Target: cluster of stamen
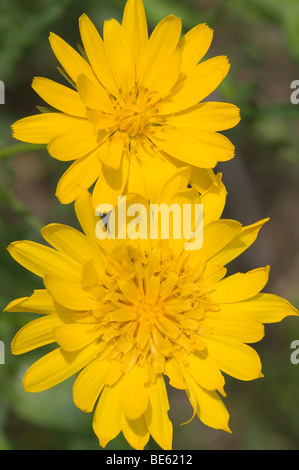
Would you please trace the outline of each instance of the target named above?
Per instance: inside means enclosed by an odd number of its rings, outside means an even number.
[[[122,256],[114,256],[113,251],[108,258],[105,269],[98,279],[97,284],[98,291],[90,291],[92,296],[98,298],[98,309],[93,313],[99,324],[99,340],[103,345],[103,355],[119,362],[123,372],[127,372],[136,364],[143,365],[147,363],[151,364],[155,373],[164,372],[165,360],[170,357],[174,357],[183,362],[188,362],[188,353],[197,350],[203,350],[205,346],[204,335],[212,333],[205,321],[205,310],[218,308],[210,301],[209,292],[201,288],[204,267],[202,263],[194,268],[188,267],[188,256],[184,255],[180,258],[172,257],[162,260],[159,251],[154,250],[148,253],[141,249],[124,249]]]
[[[141,91],[136,86],[130,93],[126,95],[120,92],[118,99],[114,102],[115,118],[116,127],[118,131],[127,135],[132,138],[145,134],[151,131],[153,126],[162,125],[162,119],[158,115],[159,111],[158,106],[160,99],[157,95],[151,93],[146,89]]]
[[[109,138],[113,138],[115,134],[119,133],[123,139],[125,144],[129,145],[134,144],[134,139],[150,139],[150,135],[160,129],[166,119],[159,115],[159,104],[161,100],[157,93],[152,93],[145,89],[139,89],[136,85],[128,94],[120,90],[117,97],[110,95],[111,109],[91,110],[88,111],[88,118],[102,137],[103,129]]]

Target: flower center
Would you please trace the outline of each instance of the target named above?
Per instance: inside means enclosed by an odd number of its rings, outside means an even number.
[[[197,266],[190,268],[186,252],[179,259],[171,256],[163,261],[160,252],[154,250],[148,253],[138,249],[130,252],[126,249],[110,253],[105,269],[97,274],[89,267],[86,271],[88,275],[87,285],[83,285],[93,299],[97,301],[98,308],[93,315],[100,328],[101,333],[99,339],[111,359],[119,361],[123,371],[129,370],[135,364],[151,363],[156,373],[163,373],[165,360],[172,357],[183,357],[193,351],[205,348],[204,335],[212,333],[205,319],[205,311],[219,308],[211,302],[209,294],[213,287],[204,282],[204,263],[200,262]],[[94,280],[94,285],[90,284],[91,276]]]
[[[160,101],[159,96],[148,91],[147,89],[141,90],[136,87],[129,93],[127,94],[120,93],[114,104],[115,113],[114,118],[116,126],[114,131],[118,131],[132,138],[143,135],[153,131],[154,126],[162,126],[163,120],[159,115],[158,105]]]
[[[139,303],[143,304],[142,306],[136,309],[136,320],[143,321],[145,320],[148,324],[153,323],[158,319],[160,314],[163,314],[162,309],[162,308],[158,303],[152,302],[145,303],[143,298],[143,300]]]
[[[149,117],[146,112],[144,112],[142,108],[138,105],[131,105],[116,113],[115,118],[116,123],[118,130],[127,134],[131,137],[135,137],[138,135],[143,134],[144,130],[149,122]]]

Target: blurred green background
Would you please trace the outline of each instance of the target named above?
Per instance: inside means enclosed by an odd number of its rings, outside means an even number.
[[[249,224],[267,216],[271,218],[252,247],[231,265],[231,269],[244,271],[271,264],[271,273],[267,291],[281,295],[299,307],[298,281],[299,277],[299,107],[290,103],[291,82],[299,78],[299,0],[184,0],[144,0],[150,31],[160,19],[170,14],[181,16],[185,32],[202,21],[214,28],[214,40],[208,56],[227,54],[232,64],[231,72],[212,98],[234,103],[241,108],[242,122],[227,134],[237,147],[235,160],[218,166],[223,172],[228,194],[225,216]],[[76,226],[72,205],[62,206],[54,196],[56,184],[64,169],[62,162],[57,162],[37,146],[23,146],[12,138],[10,126],[15,120],[37,112],[35,106],[44,104],[30,87],[33,76],[42,76],[63,82],[48,42],[48,34],[52,30],[74,46],[79,43],[78,18],[85,11],[101,31],[104,20],[113,17],[121,20],[125,0],[11,0],[0,0],[0,80],[4,81],[6,89],[6,104],[0,106],[0,305],[2,310],[10,300],[30,294],[34,288],[41,287],[40,280],[26,271],[11,259],[6,250],[9,243],[21,239],[41,240],[39,229],[47,223],[60,222]],[[184,393],[170,389],[171,417],[174,423],[174,449],[227,449],[238,450],[299,449],[299,367],[290,362],[291,342],[299,338],[299,319],[289,318],[279,324],[267,325],[265,339],[254,346],[262,358],[264,378],[248,383],[226,377],[226,404],[230,412],[231,435],[208,428],[196,418],[188,425],[180,426],[193,415]],[[31,319],[30,314],[1,313],[0,318],[0,338],[5,344],[5,364],[0,365],[0,450],[42,450],[101,449],[91,427],[92,415],[82,413],[73,405],[71,396],[72,380],[40,394],[25,393],[22,388],[22,375],[31,363],[46,352],[47,348],[21,356],[11,356],[9,344],[16,331]],[[120,435],[106,449],[131,449]],[[158,449],[152,440],[147,449]]]

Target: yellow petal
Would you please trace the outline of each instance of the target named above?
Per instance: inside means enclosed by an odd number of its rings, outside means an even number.
[[[101,333],[98,326],[93,324],[72,323],[70,324],[60,325],[55,329],[54,336],[57,342],[62,349],[66,351],[76,351],[82,348],[87,346],[100,336]]]
[[[147,428],[144,417],[143,415],[135,420],[131,420],[122,413],[121,420],[121,427],[125,438],[132,447],[137,450],[143,450],[149,439],[150,435]]]
[[[123,390],[123,373],[122,369],[123,365],[119,360],[114,360],[116,361],[110,361],[110,366],[106,376],[106,384],[110,386],[110,387],[117,383],[120,379],[122,385],[121,386]],[[108,359],[109,357],[110,350],[108,346],[107,351],[108,353]],[[102,354],[102,356],[103,356],[107,355],[106,351],[105,350]]]
[[[191,107],[197,104],[212,93],[216,89],[226,76],[229,70],[229,62],[225,56],[220,56],[208,60],[198,65],[189,72],[188,75],[183,75],[178,81],[168,98],[163,101],[159,106],[160,113],[164,115],[176,113]]]
[[[253,343],[261,340],[264,335],[264,328],[261,322],[256,320],[253,315],[237,312],[229,312],[225,304],[224,308],[216,312],[207,312],[206,317],[208,324],[212,327],[214,335],[219,335],[224,337],[231,338],[246,343]]]
[[[273,323],[278,322],[289,316],[298,316],[298,310],[291,305],[288,301],[278,296],[273,294],[261,293],[250,299],[249,300],[240,302],[223,304],[221,308],[225,316],[227,311],[232,314],[236,314],[241,316],[244,314],[249,314],[257,320],[263,323]]]
[[[90,66],[86,60],[60,37],[53,33],[50,33],[49,40],[53,51],[56,57],[64,69],[73,81],[76,83],[77,79],[80,74],[84,74],[91,80],[96,83],[97,80]]]
[[[227,193],[226,189],[222,181],[222,174],[218,173],[216,179],[205,192],[204,191],[201,197],[201,204],[203,205],[204,217],[204,224],[207,225],[213,221],[218,220],[221,216],[225,205]],[[217,264],[222,264],[220,263],[214,263]]]
[[[185,191],[188,186],[191,174],[191,167],[182,167],[176,171],[170,178],[167,182],[162,189],[160,197],[163,203],[170,203],[175,194],[181,191]]]
[[[216,176],[213,170],[211,169],[205,169],[196,167],[192,167],[192,170],[190,180],[190,185],[200,193],[202,193],[206,191],[212,184],[216,184]]]
[[[78,194],[76,198],[74,206],[77,218],[85,234],[90,240],[97,241],[97,238],[95,233],[95,229],[97,221],[95,215],[95,209],[93,206],[91,197],[90,193],[86,190],[82,189]]]
[[[30,271],[41,277],[48,275],[55,275],[59,274],[68,278],[77,279],[80,273],[78,262],[50,248],[34,242],[28,241],[20,241],[18,242],[14,242],[7,248],[12,257],[20,264]]]
[[[136,319],[136,313],[133,308],[128,307],[127,308],[117,309],[116,309],[109,313],[109,319],[112,323],[113,321],[120,322],[129,321],[133,319]]]
[[[204,168],[213,168],[217,162],[217,156],[216,156],[212,146],[177,128],[167,128],[165,131],[153,134],[151,137],[152,142],[161,150],[165,152],[169,155],[188,164]]]
[[[86,76],[84,74],[80,74],[77,79],[77,88],[80,98],[86,107],[92,110],[101,110],[107,113],[114,113],[112,103],[106,90],[99,84],[101,83],[96,84]]]
[[[99,147],[101,140],[95,132],[93,127],[88,120],[82,120],[82,125],[79,130],[74,130],[71,132],[63,133],[53,138],[48,145],[48,150],[51,156],[62,161],[68,161],[77,159],[85,156],[89,154]]]
[[[33,294],[29,297],[25,297],[14,300],[8,304],[4,311],[11,312],[27,312],[43,314],[50,314],[58,312],[56,307],[52,297],[50,295],[44,288],[39,290],[35,290]]]
[[[221,220],[217,220],[212,222],[206,226],[204,226],[203,233],[203,247],[197,255],[203,256],[207,261],[220,251],[233,239],[240,233],[242,227],[240,223],[236,221],[232,220],[227,220],[223,219]],[[196,254],[193,255],[196,257]]]
[[[60,276],[45,276],[44,282],[46,287],[49,292],[57,302],[66,307],[75,311],[80,310],[91,310],[96,307],[96,303],[88,297],[86,292],[82,288],[80,283],[73,281],[69,282],[64,278]]]
[[[162,152],[157,148],[151,149],[148,147],[139,145],[137,156],[142,163],[140,166],[141,171],[143,175],[144,189],[139,194],[143,196],[152,203],[156,203],[160,204],[161,201],[160,196],[161,190],[177,169],[177,165],[171,157],[162,156]],[[134,167],[131,168],[131,159],[130,162],[130,172],[131,178],[135,178]]]
[[[231,141],[225,136],[221,134],[215,132],[197,131],[193,131],[189,130],[189,135],[200,141],[210,149],[212,150],[218,161],[227,161],[233,158],[235,153],[235,148]]]
[[[93,423],[93,429],[99,439],[100,446],[105,447],[108,442],[116,437],[121,430],[121,408],[120,404],[123,387],[122,379],[111,387],[106,385],[101,395],[94,414]]]
[[[269,219],[267,218],[248,226],[242,228],[241,232],[230,242],[220,251],[211,258],[210,263],[218,265],[225,265],[231,261],[236,258],[248,248],[256,239],[259,232],[262,227]]]
[[[223,372],[240,380],[247,381],[262,377],[261,370],[261,364],[260,359],[256,351],[249,346],[240,342],[218,336],[214,337],[211,335],[205,337],[205,341],[208,355]]]
[[[168,357],[165,363],[165,374],[169,377],[170,381],[170,385],[176,388],[184,390],[186,389],[186,383],[182,372],[177,360],[173,357]]]
[[[145,319],[140,319],[139,324],[138,331],[138,335],[136,339],[136,345],[139,350],[140,350],[144,349],[150,339],[151,331],[150,332],[150,327],[146,321]]]
[[[159,66],[155,68],[156,74],[152,73],[150,77],[143,81],[147,84],[145,86],[151,90],[157,92],[159,97],[163,98],[169,94],[177,82],[180,73],[181,61],[181,51],[178,49],[176,49],[170,53],[163,58]]]
[[[171,450],[172,446],[172,437],[173,431],[172,424],[168,416],[169,405],[168,398],[163,376],[157,374],[155,383],[146,385],[150,400],[150,404],[145,413],[145,420],[149,431],[153,438],[163,450]]]
[[[222,278],[223,279],[226,274],[227,270],[225,267],[210,265],[206,265],[204,271],[204,277],[201,283],[201,284],[203,291],[207,286],[207,290],[211,290],[210,289],[211,284],[214,288],[214,284],[219,282]]]
[[[80,117],[86,117],[86,108],[82,102],[79,95],[76,91],[62,85],[51,80],[45,78],[39,77],[35,77],[32,83],[32,87],[39,96],[51,106],[59,110],[68,114]]]
[[[119,283],[119,287],[122,293],[130,303],[132,303],[138,305],[141,298],[141,292],[137,287],[134,282],[125,280],[126,279],[121,279]]]
[[[213,37],[213,31],[210,27],[205,24],[199,24],[186,33],[180,41],[178,46],[181,48],[183,61],[182,60],[181,72],[183,73],[187,72],[190,68],[195,66],[206,54],[211,44]]]
[[[108,371],[111,364],[108,360],[104,360],[100,361],[94,360],[89,364],[80,372],[75,381],[73,387],[73,399],[76,406],[80,409],[85,412],[90,412],[92,411],[99,396],[102,390],[105,385],[105,379]]]
[[[173,115],[168,120],[168,122],[175,126],[195,130],[205,130],[211,132],[227,130],[237,125],[240,120],[240,111],[238,107],[232,104],[217,102],[203,102],[192,108]]]
[[[222,280],[216,285],[216,289],[211,295],[212,300],[217,303],[224,303],[237,302],[251,298],[258,294],[264,287],[268,281],[269,273],[269,266],[257,269],[244,273],[237,273]]]
[[[104,22],[104,28],[103,33],[105,50],[116,82],[119,89],[127,93],[133,88],[136,76],[134,59],[128,36],[124,28],[114,19],[112,19]]]
[[[116,134],[104,142],[102,146],[100,147],[98,156],[101,161],[106,167],[118,170],[120,166],[122,160],[124,149],[124,143],[123,138],[118,134]]]
[[[101,346],[96,342],[78,352],[66,352],[59,348],[56,349],[47,354],[33,364],[27,371],[24,377],[23,383],[24,389],[28,392],[39,392],[50,388],[58,384],[67,379],[77,372],[96,357]]]
[[[56,195],[62,204],[67,204],[75,200],[78,194],[78,186],[87,189],[92,185],[99,176],[101,172],[101,165],[96,151],[78,159],[69,167],[60,179],[56,191]]]
[[[118,88],[115,81],[109,62],[107,58],[103,40],[95,27],[87,15],[83,14],[79,20],[80,33],[85,50],[92,68],[102,85],[116,97],[118,93]],[[83,73],[82,69],[81,73]]]
[[[160,278],[157,276],[154,276],[154,275],[150,277],[146,283],[145,288],[146,292],[145,299],[153,304],[155,303],[158,297],[160,289]]]
[[[178,274],[174,272],[170,272],[165,280],[161,283],[160,294],[160,298],[163,299],[168,298],[171,293],[177,283],[179,279],[179,278]]]
[[[97,245],[79,231],[68,226],[60,224],[51,224],[44,227],[41,231],[43,238],[57,250],[67,255],[76,259],[78,263],[82,265],[91,260],[93,260],[102,264],[103,260],[99,252]]]
[[[188,381],[189,388],[192,395],[196,398],[197,406],[196,411],[199,418],[203,423],[215,429],[221,429],[225,431],[230,432],[228,424],[229,418],[229,414],[225,406],[222,401],[218,396],[217,392],[205,390],[199,385],[190,377]]]
[[[146,410],[149,403],[149,399],[147,391],[144,385],[146,379],[144,371],[142,368],[136,365],[130,372],[126,373],[123,379],[123,393],[121,399],[121,406],[122,410],[126,417],[131,420],[135,420],[142,416]]]
[[[124,191],[125,193],[129,193],[138,194],[141,196],[146,197],[147,195],[142,167],[143,165],[139,161],[134,154],[130,156],[130,170],[128,176],[126,187]]]
[[[152,327],[151,334],[153,347],[157,346],[157,350],[165,356],[170,356],[173,350],[173,346],[169,339],[165,336],[162,333],[159,328],[158,329],[155,325]]]
[[[18,140],[31,143],[42,144],[47,144],[52,139],[64,131],[66,132],[75,128],[76,129],[81,126],[82,121],[83,120],[60,113],[46,113],[30,116],[19,120],[12,125],[13,135]]]
[[[234,158],[235,148],[228,138],[218,133],[214,133],[202,131],[194,131],[177,127],[166,128],[162,131],[151,136],[151,140],[161,149],[170,155],[188,164],[204,168],[213,168],[218,161],[226,161]]]
[[[13,339],[11,346],[13,354],[17,355],[22,354],[47,344],[49,344],[55,341],[55,338],[53,334],[54,329],[58,326],[62,324],[61,318],[56,314],[51,314],[37,319],[30,322],[21,328],[16,334]]]
[[[159,72],[164,65],[165,61],[169,62],[169,58],[177,47],[181,32],[182,24],[179,18],[172,16],[168,16],[158,23],[151,35],[144,52],[143,60],[141,61],[140,72],[138,79],[139,85],[152,90],[156,92],[156,86],[159,86]],[[172,77],[168,77],[170,80]]]
[[[118,197],[122,194],[126,184],[128,176],[129,164],[128,157],[124,155],[119,169],[117,170],[103,166],[102,167],[101,175],[98,180],[93,190],[92,196],[95,207],[102,203],[106,203],[115,206],[118,202]]]
[[[128,0],[125,6],[122,23],[122,25],[127,34],[134,57],[135,62],[136,66],[136,70],[138,71],[140,62],[147,44],[148,40],[148,33],[147,22],[144,8],[142,0]]]
[[[209,360],[208,356],[200,353],[196,354],[192,353],[189,357],[190,364],[189,362],[188,370],[193,377],[196,382],[202,387],[208,390],[222,390],[225,382],[224,378],[217,367]]]

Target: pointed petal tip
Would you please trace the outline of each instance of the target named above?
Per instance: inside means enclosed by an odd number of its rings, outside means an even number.
[[[86,26],[91,25],[89,26],[94,26],[91,20],[87,14],[86,13],[82,13],[80,17],[79,18],[79,28],[85,24]]]
[[[82,13],[79,18],[79,22],[83,20],[88,19],[88,16],[84,13]]]
[[[13,250],[14,250],[17,245],[21,243],[21,241],[13,241],[15,242],[11,242],[6,249],[7,249],[7,251],[11,254]]]
[[[99,438],[99,443],[100,447],[105,448],[109,441],[110,440],[103,439]]]
[[[54,40],[59,37],[56,33],[50,32],[48,38],[50,42],[53,40]]]
[[[188,424],[193,420],[196,414],[196,410],[197,409],[193,408],[193,413],[190,419],[182,423],[179,424],[182,426]]]
[[[227,395],[223,387],[222,387],[218,389],[218,392],[225,398]]]
[[[23,301],[27,300],[30,297],[23,297],[21,298],[15,299],[8,303],[4,309],[3,308],[3,312],[8,312],[12,309],[17,305]]]
[[[62,205],[63,204],[68,204],[72,202],[73,202],[74,198],[72,198],[72,196],[65,192],[62,193],[60,190],[56,190],[55,195]]]

